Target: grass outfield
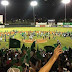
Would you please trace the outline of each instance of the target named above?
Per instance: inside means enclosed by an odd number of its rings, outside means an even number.
[[[55,27],[14,27],[16,28],[12,27],[14,28],[0,28],[0,31],[5,31],[6,30],[11,31],[12,30],[25,31],[36,31],[34,30],[39,31],[50,31],[48,30],[52,31],[56,31],[56,30],[61,32],[65,32],[69,31],[72,32],[72,28],[67,28]]]
[[[4,32],[6,31],[4,30],[8,31],[6,30],[10,31],[14,30],[23,31],[50,31],[48,30],[52,31],[56,31],[56,30],[61,32],[65,32],[69,31],[72,32],[72,28],[61,28],[59,27],[60,28],[56,27],[52,28],[54,27],[48,28],[44,28],[46,27],[42,28],[30,27],[16,27],[14,28],[1,28],[0,31],[1,33],[1,31]],[[40,43],[38,44],[39,48],[44,48],[44,46],[53,46],[53,44],[57,43],[57,40],[58,38],[61,43],[63,48],[65,45],[66,47],[70,47],[68,46],[72,47],[72,39],[69,37],[65,37],[67,38],[58,36],[57,35],[55,40],[53,39],[52,38],[53,36],[51,34],[51,37],[50,41],[47,37],[47,42],[45,43]],[[9,48],[9,40],[8,39],[9,37],[7,35],[7,42],[4,42],[4,37],[2,42],[0,42],[0,48]],[[13,36],[18,39],[22,39],[22,36],[20,34],[16,34],[16,36]],[[25,46],[30,47],[31,47],[31,43],[25,43]],[[42,38],[40,37],[37,38],[35,35],[34,39],[40,39]],[[23,43],[21,40],[21,48]],[[36,47],[37,49],[37,45],[36,43]],[[29,37],[25,38],[28,39],[28,38]]]

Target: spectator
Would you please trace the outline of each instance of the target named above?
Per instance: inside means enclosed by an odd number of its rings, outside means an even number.
[[[62,53],[62,49],[60,48],[60,44],[54,51],[54,53],[50,60],[41,68],[39,72],[49,72],[52,66],[57,59],[60,54]]]

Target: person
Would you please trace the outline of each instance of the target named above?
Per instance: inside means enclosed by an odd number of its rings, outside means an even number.
[[[6,33],[5,35],[5,43],[6,41]]]
[[[46,38],[46,32],[45,34],[45,40]]]
[[[49,39],[50,41],[50,37],[49,35]]]
[[[0,38],[0,41],[2,41],[2,35]]]
[[[39,36],[38,32],[37,34],[37,38]]]
[[[24,33],[24,41],[26,39],[26,35]]]
[[[30,34],[29,39],[32,40],[33,38],[32,34],[31,36]]]
[[[57,38],[57,44],[59,44],[59,40]]]
[[[43,41],[44,39],[44,34],[43,36]]]
[[[54,53],[52,57],[50,59],[39,71],[40,72],[49,72],[52,66],[57,59],[60,54],[62,54],[62,49],[59,44],[56,49],[55,47]]]

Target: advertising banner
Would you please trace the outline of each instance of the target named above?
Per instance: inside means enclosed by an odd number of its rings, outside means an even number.
[[[63,25],[72,25],[72,23],[63,23]]]
[[[40,25],[40,27],[45,27],[45,25]]]
[[[0,24],[3,24],[3,15],[0,15]]]

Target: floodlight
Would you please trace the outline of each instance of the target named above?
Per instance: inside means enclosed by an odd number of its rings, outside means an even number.
[[[37,1],[31,1],[30,5],[33,7],[33,11],[34,23],[35,25],[35,16],[34,7],[38,5]]]
[[[37,4],[37,1],[33,1],[29,4],[32,6],[37,6],[38,2]]]
[[[62,3],[66,4],[70,3],[70,0],[62,0]]]
[[[6,6],[10,5],[8,4],[10,3],[6,0],[2,0],[4,1],[1,1],[1,3],[4,7],[5,5],[5,25],[6,23]]]
[[[5,6],[9,5],[9,2],[5,0],[0,3]]]

